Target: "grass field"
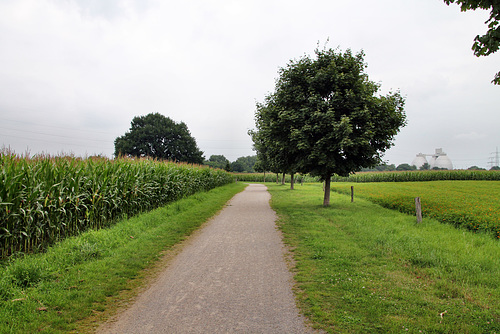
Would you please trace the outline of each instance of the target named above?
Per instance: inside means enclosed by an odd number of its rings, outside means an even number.
[[[422,211],[424,217],[432,217],[442,222],[447,223],[470,230],[491,233],[495,238],[500,239],[500,182],[496,181],[433,181],[429,182],[410,182],[358,183],[354,184],[355,197],[366,198],[385,207],[398,210],[405,213],[415,215],[415,197],[421,197]],[[352,183],[332,183],[332,190],[350,195]]]
[[[295,259],[295,278],[297,282],[297,297],[303,313],[310,318],[314,327],[333,333],[500,333],[500,243],[489,235],[469,233],[429,218],[417,226],[414,217],[384,208],[371,202],[357,197],[353,204],[348,196],[332,192],[331,206],[327,208],[322,207],[322,188],[320,184],[308,184],[290,191],[286,186],[268,184],[272,197],[272,206],[280,217],[279,225]]]
[[[88,231],[77,237],[71,237],[49,248],[46,253],[26,256],[22,258],[12,258],[0,268],[0,333],[43,333],[90,332],[94,324],[91,320],[102,320],[105,315],[112,314],[118,305],[138,291],[136,288],[148,274],[144,269],[152,270],[163,252],[182,240],[220,210],[231,197],[244,189],[245,185],[232,183],[206,192],[201,192],[152,211],[124,220],[109,228],[96,231]]]

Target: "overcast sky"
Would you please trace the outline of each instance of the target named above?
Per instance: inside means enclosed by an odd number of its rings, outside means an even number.
[[[457,5],[448,6],[441,0],[367,0],[349,1],[327,0],[254,0],[250,1],[218,0],[155,1],[149,0],[0,0],[0,146],[9,147],[18,153],[72,153],[78,156],[101,154],[111,157],[114,151],[114,139],[127,131],[134,116],[158,112],[175,120],[185,122],[207,159],[211,154],[222,154],[232,161],[240,157],[254,154],[247,130],[254,128],[255,103],[263,101],[266,94],[273,91],[278,69],[285,66],[290,59],[313,54],[317,45],[343,49],[364,50],[369,78],[382,84],[382,93],[399,89],[406,98],[407,125],[395,139],[395,146],[386,153],[385,160],[393,164],[410,163],[418,152],[433,153],[437,147],[446,152],[457,169],[475,165],[486,168],[500,142],[500,87],[490,83],[500,66],[500,54],[478,58],[471,51],[474,36],[485,33],[488,11],[461,12]]]

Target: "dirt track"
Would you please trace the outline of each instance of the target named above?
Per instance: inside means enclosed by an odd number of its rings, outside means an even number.
[[[275,226],[276,217],[269,205],[270,196],[265,185],[250,185],[241,193],[236,195],[221,213],[205,225],[173,260],[150,288],[138,297],[135,303],[112,321],[100,327],[97,333],[310,333],[296,307],[292,290],[292,277],[285,262],[283,246],[280,235]]]

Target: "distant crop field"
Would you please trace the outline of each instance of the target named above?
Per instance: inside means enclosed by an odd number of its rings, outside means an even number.
[[[331,181],[338,182],[416,182],[454,180],[479,180],[500,181],[500,171],[493,170],[491,171],[465,170],[427,170],[425,171],[401,171],[379,172],[361,172],[353,174],[348,177],[334,176]]]
[[[420,197],[422,204],[422,213],[424,217],[432,217],[444,223],[448,223],[474,231],[484,231],[493,234],[496,239],[500,239],[500,182],[496,181],[434,181],[430,182],[386,182],[364,183],[332,183],[332,191],[347,194],[351,192],[350,186],[354,186],[354,196],[364,198],[388,208],[395,209],[408,214],[415,214],[415,197]]]
[[[80,233],[90,228],[97,229],[106,226],[119,219],[153,209],[197,192],[210,189],[233,182],[233,176],[224,171],[201,166],[143,159],[127,159],[123,158],[111,160],[103,158],[46,157],[26,158],[0,152],[0,259],[17,252],[27,253],[40,250],[57,241]]]

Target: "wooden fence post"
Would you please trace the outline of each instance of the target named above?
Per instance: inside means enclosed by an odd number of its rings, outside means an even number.
[[[355,187],[351,186],[351,203],[354,202],[354,188]]]
[[[420,197],[416,197],[415,199],[416,215],[417,219],[417,223],[421,223],[422,221],[422,215],[421,204]]]

